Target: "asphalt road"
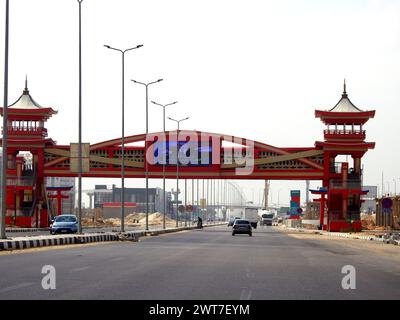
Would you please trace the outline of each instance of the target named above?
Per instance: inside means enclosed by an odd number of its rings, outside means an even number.
[[[400,299],[400,248],[366,241],[329,238],[325,236],[288,234],[271,227],[258,228],[251,237],[244,235],[231,236],[230,228],[223,226],[146,238],[139,242],[105,243],[96,245],[62,248],[50,248],[16,253],[0,253],[0,299],[189,299],[235,299],[240,300],[263,299]],[[44,265],[53,265],[56,269],[56,290],[44,290],[41,285],[42,277],[41,270]],[[353,265],[356,271],[356,290],[344,290],[341,285],[344,275],[341,271],[344,265]]]

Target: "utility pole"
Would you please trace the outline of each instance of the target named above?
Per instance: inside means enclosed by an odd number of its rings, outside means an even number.
[[[306,204],[310,203],[309,202],[309,192],[310,184],[310,180],[306,180]]]
[[[264,209],[267,209],[269,205],[268,200],[270,184],[269,180],[265,180],[264,190],[263,201],[264,205]]]

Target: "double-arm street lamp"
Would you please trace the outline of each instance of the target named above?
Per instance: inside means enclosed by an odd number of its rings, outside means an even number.
[[[166,146],[166,141],[163,141],[164,145],[163,146],[164,157],[163,158],[163,229],[167,228],[166,227],[166,199],[165,180],[165,172],[166,152],[167,149]],[[162,107],[163,109],[163,125],[164,139],[165,137],[165,111],[166,107],[173,105],[177,103],[177,101],[163,105],[153,101],[150,101],[154,104]]]
[[[79,126],[78,133],[78,233],[82,233],[82,34],[81,11],[81,4],[83,0],[77,0],[79,5],[79,85],[78,83],[79,89],[79,96],[78,119],[79,117],[78,124],[78,128]]]
[[[0,229],[0,239],[6,239],[5,216],[6,218],[6,202],[7,164],[8,159],[7,156],[7,139],[8,121],[7,117],[8,99],[8,62],[9,40],[9,0],[6,0],[5,17],[5,39],[4,78],[4,89],[3,93],[4,97],[3,106],[3,126],[2,149],[2,161],[1,168],[2,172],[1,179],[1,206]]]
[[[146,158],[147,146],[148,126],[148,87],[153,84],[161,82],[164,79],[159,79],[153,82],[145,83],[134,80],[130,80],[137,84],[141,84],[141,85],[145,86],[146,90],[146,129],[145,150],[145,168],[146,188],[146,222],[145,231],[149,230],[148,223],[149,204],[148,183],[148,162]]]
[[[125,138],[124,133],[125,123],[124,114],[125,92],[125,53],[131,50],[140,48],[144,45],[138,45],[134,47],[123,50],[109,46],[110,45],[104,45],[106,48],[120,52],[122,56],[122,130],[121,153],[121,208],[121,232],[125,231],[124,225],[125,211],[125,202],[124,198],[125,190],[124,180],[125,170]]]
[[[190,119],[189,118],[191,117],[188,117],[178,120],[168,117],[168,119],[177,123],[177,127],[176,144],[176,162],[177,160],[176,167],[176,176],[177,180],[176,195],[176,227],[178,227],[179,209],[178,199],[179,191],[179,140],[180,122]]]

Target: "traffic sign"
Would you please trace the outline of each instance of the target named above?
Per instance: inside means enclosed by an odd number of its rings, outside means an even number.
[[[192,212],[193,210],[193,206],[191,205],[187,205],[186,208],[187,213],[188,212]]]

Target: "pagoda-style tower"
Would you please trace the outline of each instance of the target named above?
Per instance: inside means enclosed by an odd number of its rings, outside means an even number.
[[[44,158],[44,147],[55,144],[52,139],[47,138],[47,130],[44,126],[45,122],[53,115],[58,112],[50,108],[46,108],[41,106],[32,99],[25,80],[25,88],[22,94],[17,101],[8,107],[7,130],[8,135],[7,144],[7,156],[8,160],[7,173],[7,210],[6,223],[27,227],[32,227],[47,226],[48,222],[47,209],[47,204],[45,200],[45,191],[43,170]],[[31,160],[18,155],[19,152],[29,152],[31,155]],[[3,108],[0,108],[0,113],[3,117]]]
[[[364,193],[362,190],[362,174],[361,159],[368,150],[375,148],[375,143],[365,141],[366,137],[366,133],[363,127],[367,121],[375,116],[375,110],[371,111],[364,111],[356,107],[349,99],[346,89],[346,84],[344,81],[344,90],[341,98],[337,104],[328,111],[324,111],[316,110],[314,115],[318,118],[327,126],[324,132],[324,142],[317,141],[315,146],[324,150],[324,155],[325,171],[323,183],[323,188],[316,193],[321,195],[321,226],[325,229],[336,231],[361,230],[360,213],[361,202],[360,195]],[[339,162],[335,159],[339,156],[346,156],[347,159],[351,159],[350,164],[347,161]],[[327,205],[327,216],[324,215],[325,201]]]

